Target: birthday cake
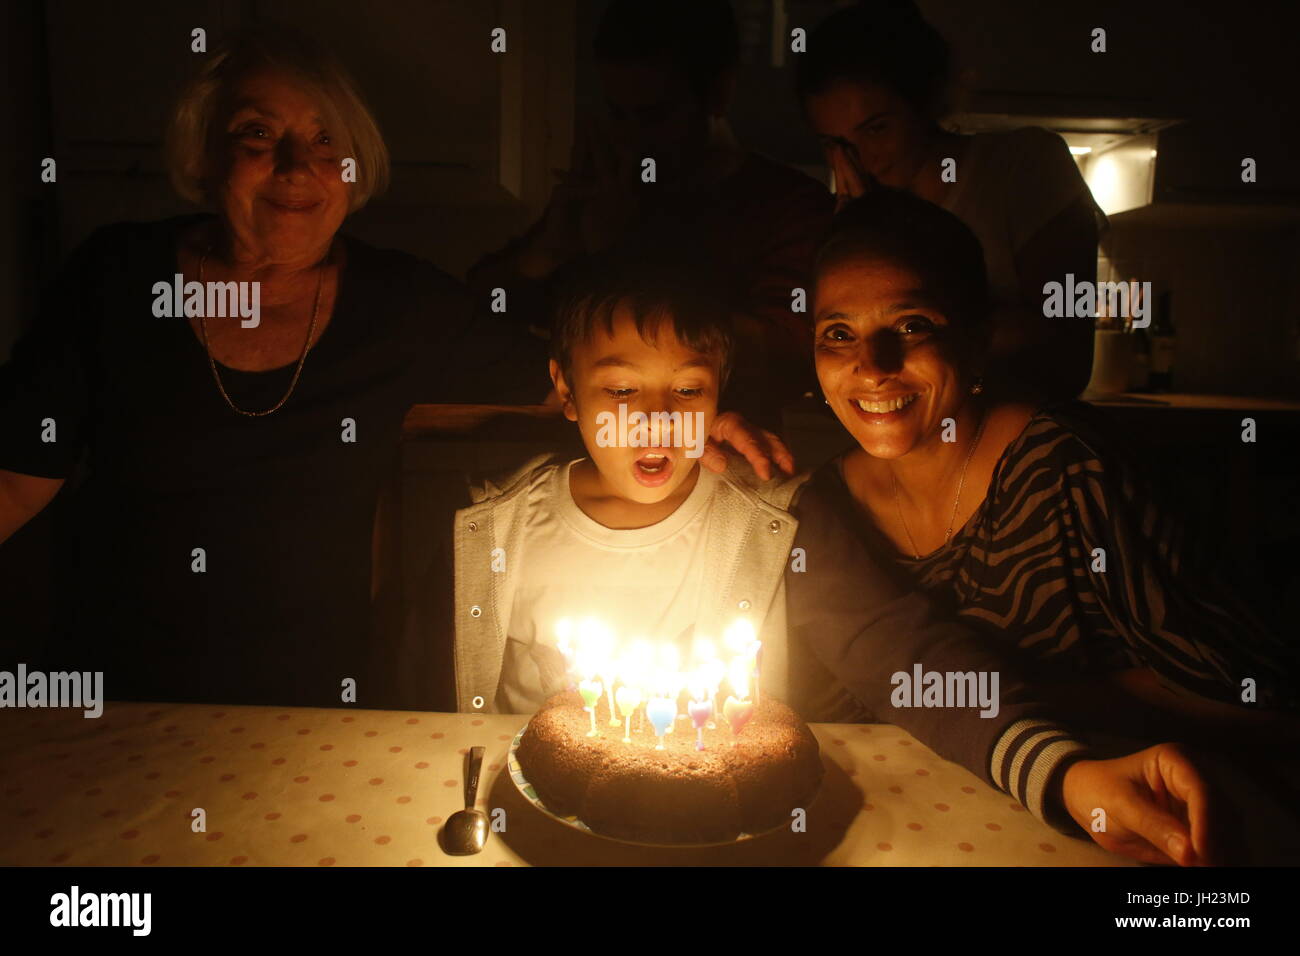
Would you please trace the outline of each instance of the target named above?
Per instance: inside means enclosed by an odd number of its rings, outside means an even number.
[[[678,844],[727,842],[743,834],[756,834],[790,822],[795,808],[805,808],[821,782],[823,770],[816,738],[798,716],[785,705],[764,695],[737,733],[724,718],[697,726],[684,716],[666,718],[673,731],[658,734],[650,722],[618,720],[612,727],[607,697],[596,702],[594,721],[577,691],[566,691],[551,697],[531,719],[520,740],[516,755],[520,768],[546,808],[559,816],[575,816],[594,832],[614,838],[647,843]]]

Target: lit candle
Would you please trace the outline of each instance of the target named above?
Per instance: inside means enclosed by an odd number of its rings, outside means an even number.
[[[651,697],[647,704],[646,709],[658,739],[655,750],[665,750],[663,739],[671,727],[676,711],[675,702],[665,697]]]
[[[635,639],[631,643],[626,653],[620,660],[618,671],[624,686],[636,688],[638,704],[645,699],[645,682],[654,661],[654,646],[646,639]],[[644,732],[644,714],[639,715],[639,725],[638,732]]]
[[[621,722],[618,717],[615,704],[614,677],[611,671],[605,674],[606,680],[606,685],[610,715],[609,726],[614,727],[618,727]]]
[[[716,658],[705,663],[704,674],[709,694],[709,699],[712,703],[711,710],[711,716],[715,717],[720,715],[721,710],[720,687],[722,679],[725,673],[725,666]],[[716,725],[711,718],[708,725],[709,729],[714,729]]]
[[[733,735],[738,736],[752,716],[754,707],[753,702],[748,700],[738,700],[733,696],[728,696],[724,706],[724,715],[732,727]],[[733,747],[738,745],[738,740],[732,739]]]
[[[756,641],[756,635],[752,623],[746,618],[736,618],[724,633],[723,640],[724,646],[735,655],[747,655],[751,653]]]
[[[624,720],[625,735],[623,739],[624,743],[632,743],[630,735],[630,723],[631,715],[641,703],[641,692],[637,688],[627,685],[619,688],[616,697],[619,708]]]
[[[731,667],[736,667],[740,661],[746,662],[749,675],[748,680],[753,680],[755,685],[755,702],[759,700],[756,676],[757,664],[756,658],[760,644],[757,640],[753,624],[746,618],[740,617],[733,620],[724,633],[723,640],[724,645],[731,653]]]
[[[574,625],[566,625],[566,629],[576,632],[577,656],[582,663],[581,668],[593,679],[598,676],[603,678],[604,689],[607,694],[611,728],[619,726],[620,722],[617,716],[615,696],[615,683],[617,676],[613,633],[597,619],[589,616]]]
[[[747,699],[748,669],[747,661],[738,658],[733,664],[729,677],[733,693],[738,696],[728,696],[723,708],[723,713],[733,731],[733,747],[739,745],[736,739],[753,714],[755,704]]]
[[[584,680],[579,683],[579,692],[585,704],[584,709],[589,712],[591,728],[586,736],[593,737],[598,735],[596,727],[596,705],[603,691],[602,684],[597,680]]]
[[[708,696],[707,688],[700,683],[698,675],[692,675],[695,681],[692,685],[690,690],[691,698],[688,702],[688,713],[697,731],[697,739],[696,748],[698,752],[704,749],[702,732],[706,723],[713,714],[713,705]]]
[[[677,697],[680,691],[680,655],[675,645],[669,643],[660,645],[658,657],[659,671],[657,682],[661,696],[670,699],[675,717]],[[674,733],[673,721],[669,720],[666,733]]]

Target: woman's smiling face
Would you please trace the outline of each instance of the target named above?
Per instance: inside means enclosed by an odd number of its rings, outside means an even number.
[[[816,285],[815,363],[820,385],[833,411],[866,452],[882,459],[896,459],[938,438],[944,419],[957,416],[967,393],[951,324],[914,270],[887,260],[865,256],[845,256],[820,267]]]
[[[292,76],[265,69],[245,76],[232,96],[232,111],[226,123],[220,167],[223,174],[217,188],[219,204],[240,242],[280,263],[315,254],[337,231],[348,212],[348,187],[342,180],[337,134],[325,128],[321,106]]]

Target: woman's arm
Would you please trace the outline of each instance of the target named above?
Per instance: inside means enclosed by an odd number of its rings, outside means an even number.
[[[957,620],[940,616],[923,594],[903,588],[870,552],[862,538],[847,525],[853,520],[850,503],[824,476],[814,476],[791,509],[799,523],[795,546],[805,550],[806,571],[786,570],[787,612],[792,655],[811,654],[880,720],[899,725],[942,756],[963,765],[990,784],[1009,793],[1040,818],[1060,827],[1074,829],[1059,807],[1049,807],[1046,798],[1051,779],[1085,751],[1085,744],[1056,720],[1052,706],[1024,676],[1018,652],[1005,644],[988,642]],[[911,706],[911,693],[900,693],[904,680],[911,682],[919,667],[921,674],[968,675],[991,692],[987,703],[961,706]]]

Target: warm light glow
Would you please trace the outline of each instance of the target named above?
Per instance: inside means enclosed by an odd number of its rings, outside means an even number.
[[[1105,214],[1110,216],[1151,203],[1154,178],[1155,155],[1154,137],[1149,135],[1130,137],[1103,152],[1094,152],[1086,161],[1085,179],[1095,200]]]
[[[1085,146],[1070,146],[1069,149],[1071,155],[1077,156],[1086,155],[1092,152],[1092,148]]]
[[[711,695],[716,694],[726,673],[726,666],[719,659],[715,658],[704,662],[702,670]]]
[[[705,700],[712,695],[709,694],[708,683],[702,671],[696,670],[687,675],[685,683],[692,700],[701,701]]]
[[[734,659],[728,673],[728,678],[735,696],[739,699],[743,700],[748,697],[748,685],[750,673],[752,666],[752,659],[745,657]]]
[[[738,696],[745,697],[756,677],[758,651],[762,647],[749,620],[739,617],[726,628],[722,642],[723,654],[719,654],[718,643],[707,637],[696,638],[687,654],[672,641],[653,641],[640,635],[623,639],[597,618],[589,616],[580,619],[562,618],[555,623],[558,648],[563,652],[569,673],[575,684],[602,678],[607,693],[612,693],[615,684],[636,689],[643,699],[657,695],[675,700],[687,688],[697,701],[716,695],[725,681]]]
[[[738,618],[727,628],[723,638],[724,646],[734,654],[741,654],[748,653],[756,641],[755,631],[750,621],[744,618]]]

